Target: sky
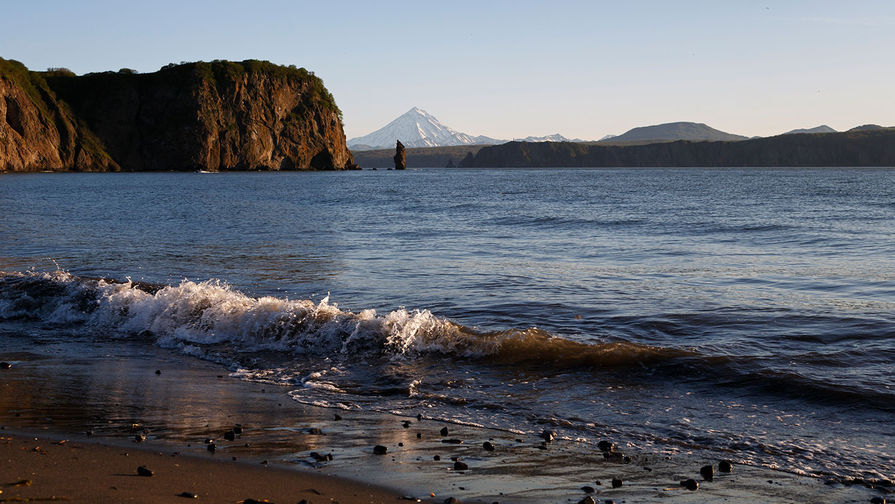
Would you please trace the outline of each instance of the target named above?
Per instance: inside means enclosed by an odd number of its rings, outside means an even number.
[[[701,122],[725,131],[748,136],[764,136],[825,124],[839,130],[870,123],[895,127],[895,1],[715,1],[513,1],[491,0],[465,1],[248,1],[213,0],[99,1],[0,0],[3,19],[0,35],[0,57],[18,60],[33,70],[64,66],[79,74],[128,68],[150,73],[171,62],[258,59],[304,67],[321,77],[343,112],[347,137],[367,135],[417,105],[460,132],[506,139],[559,133],[569,138],[596,139],[640,126],[677,121]]]

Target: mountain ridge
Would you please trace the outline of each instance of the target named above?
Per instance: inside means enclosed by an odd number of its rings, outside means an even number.
[[[465,168],[485,168],[598,167],[845,167],[895,166],[895,128],[871,128],[845,132],[813,135],[809,134],[780,135],[764,138],[730,141],[680,141],[624,145],[601,143],[578,144],[574,143],[529,143],[515,142],[494,146],[486,146],[473,155],[467,156],[459,165]]]

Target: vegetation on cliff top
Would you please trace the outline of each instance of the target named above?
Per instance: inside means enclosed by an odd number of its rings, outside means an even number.
[[[313,99],[318,100],[337,113],[340,121],[343,119],[341,111],[336,104],[334,97],[326,88],[322,80],[311,72],[302,67],[278,65],[265,60],[248,59],[241,62],[235,62],[224,60],[215,60],[211,62],[202,62],[182,63],[178,65],[172,63],[160,68],[159,73],[172,72],[193,71],[207,81],[219,86],[236,81],[244,75],[255,75],[259,74],[274,78],[278,78],[300,83],[307,83]]]
[[[40,73],[29,71],[25,65],[18,61],[0,58],[0,76],[4,77],[11,81],[23,89],[40,111],[44,120],[51,120],[51,116],[45,102],[45,96],[51,96],[51,92],[47,83]]]

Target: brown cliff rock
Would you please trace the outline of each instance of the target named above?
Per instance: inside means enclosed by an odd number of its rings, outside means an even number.
[[[45,75],[45,82],[63,108],[78,119],[78,130],[93,134],[101,141],[102,152],[122,169],[131,171],[176,170],[316,170],[357,168],[346,146],[339,109],[320,79],[304,69],[278,66],[267,62],[250,60],[239,63],[222,61],[169,65],[155,73],[107,72],[76,77],[72,75]],[[80,168],[72,162],[46,163],[38,169],[110,169],[87,157]],[[0,149],[0,168],[17,169],[9,160]]]
[[[402,170],[406,169],[406,153],[404,145],[397,139],[394,158],[395,168],[397,170]]]
[[[59,101],[40,75],[29,71],[18,61],[0,59],[0,171],[76,170],[83,171],[93,170],[114,171],[119,169],[118,165],[106,154],[100,141],[88,130],[80,126],[68,107]]]

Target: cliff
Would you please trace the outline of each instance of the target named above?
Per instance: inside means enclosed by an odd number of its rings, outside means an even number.
[[[624,146],[571,143],[529,143],[513,142],[501,145],[484,147],[473,156],[469,156],[461,162],[460,167],[824,167],[895,166],[895,128],[883,128],[878,130],[852,131],[843,133],[782,135],[774,137],[730,142],[696,142],[682,141]]]
[[[157,72],[140,75],[126,70],[76,76],[62,72],[43,73],[29,72],[19,65],[14,79],[6,78],[10,72],[0,72],[0,81],[6,84],[0,91],[5,100],[0,101],[0,129],[3,135],[0,150],[0,169],[21,171],[50,170],[255,170],[347,169],[355,167],[342,127],[340,111],[321,80],[303,68],[285,67],[262,61],[250,60],[239,63],[222,61],[168,65]],[[46,120],[41,109],[58,110],[63,120]],[[20,84],[26,77],[37,84],[33,93]],[[65,139],[84,139],[70,147],[64,142],[53,142],[56,136]],[[38,111],[27,115],[9,110],[33,110]]]
[[[0,171],[69,170],[96,170],[107,171],[120,169],[117,163],[108,156],[99,140],[83,123],[76,118],[67,105],[59,100],[41,75],[27,70],[20,62],[0,59]]]

